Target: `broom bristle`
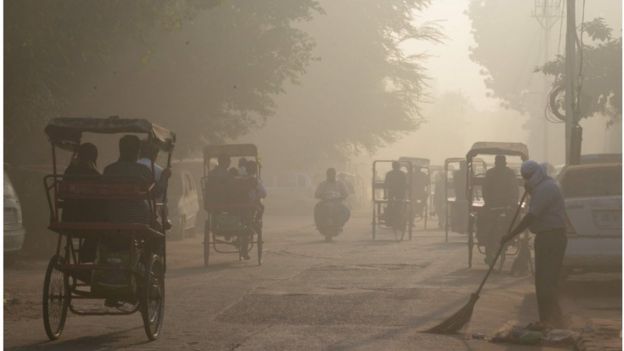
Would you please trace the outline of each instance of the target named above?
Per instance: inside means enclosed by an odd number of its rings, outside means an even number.
[[[454,334],[458,332],[470,321],[473,311],[475,305],[478,298],[478,295],[473,294],[467,304],[465,304],[462,308],[439,324],[425,331],[425,332],[429,333],[440,334]]]

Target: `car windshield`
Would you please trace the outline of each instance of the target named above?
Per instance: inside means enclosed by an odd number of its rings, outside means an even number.
[[[566,198],[583,197],[610,196],[621,196],[622,190],[622,174],[620,164],[608,167],[582,168],[569,170],[562,175],[561,183],[563,192]]]

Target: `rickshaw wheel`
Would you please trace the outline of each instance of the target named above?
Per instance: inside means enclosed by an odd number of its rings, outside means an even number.
[[[205,222],[204,235],[203,245],[204,249],[204,265],[206,268],[209,264],[210,248],[210,223],[211,222],[207,221]]]
[[[468,267],[471,268],[472,266],[473,250],[474,242],[472,230],[471,229],[468,233]]]
[[[59,265],[64,263],[65,259],[59,255],[54,255],[49,262],[45,275],[43,293],[43,315],[44,327],[47,335],[50,340],[55,340],[60,337],[63,331],[70,302],[69,282],[68,275],[58,269]]]
[[[147,263],[146,272],[142,286],[140,305],[146,335],[151,340],[157,339],[160,333],[164,316],[165,289],[164,274],[164,269],[161,258],[156,255],[152,255],[151,259]]]

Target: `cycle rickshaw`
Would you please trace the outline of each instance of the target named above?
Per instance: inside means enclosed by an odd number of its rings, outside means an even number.
[[[468,201],[466,197],[466,159],[462,157],[446,158],[443,171],[444,177],[444,197],[445,201],[444,205],[445,217],[444,223],[445,231],[445,241],[448,242],[448,234],[451,230],[457,233],[466,234],[468,226]],[[477,174],[485,174],[487,167],[486,163],[481,159],[474,159],[473,164]],[[482,198],[479,196],[473,196],[474,207],[478,207],[482,206]]]
[[[175,134],[144,119],[123,119],[112,117],[107,119],[89,118],[57,118],[50,121],[45,130],[52,147],[53,174],[43,177],[50,213],[49,229],[58,234],[55,254],[50,260],[45,274],[43,294],[43,318],[46,335],[52,340],[59,338],[63,331],[68,311],[78,315],[127,315],[139,311],[142,316],[145,333],[150,340],[156,339],[161,331],[164,314],[166,254],[165,227],[167,229],[166,192],[157,198],[154,192],[156,182],[138,178],[95,176],[64,176],[57,171],[57,148],[76,153],[84,133],[109,134],[129,133],[146,135],[148,142],[167,153],[167,167],[169,167],[175,142]],[[147,204],[150,219],[144,223],[117,223],[106,217],[112,206],[129,201]],[[98,219],[89,221],[69,217],[70,207],[86,203],[98,204]],[[95,308],[84,300],[110,300],[116,303]],[[117,243],[116,251],[111,249],[113,241]]]
[[[483,201],[474,201],[481,197],[482,189],[485,179],[485,172],[479,168],[477,156],[492,157],[499,155],[518,158],[522,161],[528,160],[528,149],[526,145],[521,143],[489,142],[476,142],[466,156],[467,182],[466,194],[469,206],[468,233],[468,266],[472,267],[473,250],[475,245],[479,252],[487,257],[495,252],[498,248],[500,239],[507,231],[515,209],[511,208],[485,208]],[[516,238],[508,244],[501,254],[499,263],[502,270],[506,256],[514,256],[518,254],[520,241],[529,239],[526,233],[523,238]],[[524,181],[519,175],[520,171],[515,171],[517,185],[519,188],[523,187]]]
[[[413,222],[411,219],[413,216],[413,210],[411,198],[412,184],[412,174],[413,170],[411,162],[406,161],[384,160],[377,160],[373,162],[372,171],[372,197],[373,203],[372,226],[372,239],[375,240],[378,228],[380,226],[391,228],[397,241],[403,240],[407,231],[410,241],[412,237]],[[399,162],[400,165],[407,170],[406,176],[407,184],[406,195],[401,199],[388,199],[387,196],[384,174],[379,174],[379,168],[385,165],[385,169],[389,170],[394,162]]]
[[[211,248],[218,253],[225,253],[238,254],[239,260],[243,259],[254,246],[257,248],[257,264],[262,265],[263,244],[262,227],[262,210],[257,203],[250,199],[250,194],[255,188],[260,177],[260,166],[257,148],[254,144],[231,144],[229,145],[209,145],[204,148],[204,176],[202,180],[202,185],[204,205],[208,217],[205,223],[204,232],[204,265],[208,267]],[[213,174],[211,167],[211,161],[223,156],[229,158],[253,158],[258,166],[257,178],[243,175],[233,176],[225,176]]]
[[[398,161],[405,161],[410,163],[412,167],[412,186],[414,187],[411,191],[411,198],[413,210],[413,219],[423,220],[424,224],[424,230],[428,230],[428,214],[430,209],[428,200],[431,198],[431,171],[430,160],[425,158],[411,157],[400,157]]]

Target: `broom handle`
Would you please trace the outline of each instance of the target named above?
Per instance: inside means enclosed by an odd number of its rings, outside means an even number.
[[[476,291],[474,295],[479,296],[480,292],[492,271],[505,246],[505,245],[501,243],[496,255],[481,283],[478,289]],[[513,218],[510,224],[508,229],[507,234],[509,234],[513,228],[513,227],[518,216],[521,208],[527,196],[527,191],[525,191],[516,210]]]

